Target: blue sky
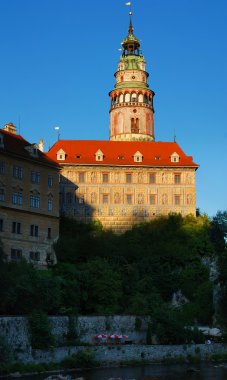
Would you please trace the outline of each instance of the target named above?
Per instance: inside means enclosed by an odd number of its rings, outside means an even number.
[[[38,142],[40,138],[44,138],[46,151],[57,139],[56,126],[60,126],[61,139],[109,139],[109,100],[108,93],[114,86],[114,77],[120,54],[119,50],[121,41],[127,34],[129,18],[128,13],[129,7],[125,6],[125,1],[115,0],[80,1],[76,0],[0,0],[0,127],[11,121],[20,127],[20,134],[30,142]],[[134,33],[141,41],[141,47],[147,62],[147,70],[150,74],[149,81],[151,89],[155,91],[155,131],[156,141],[173,141],[174,131],[178,142],[187,155],[191,155],[200,166],[197,172],[197,208],[211,216],[215,215],[218,210],[227,210],[227,153],[227,22],[227,0],[136,0],[132,1]]]

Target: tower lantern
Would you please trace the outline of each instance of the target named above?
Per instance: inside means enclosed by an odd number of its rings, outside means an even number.
[[[111,102],[110,111],[110,140],[123,141],[131,141],[135,140],[148,141],[154,141],[154,117],[153,100],[154,92],[149,87],[147,80],[149,75],[146,71],[146,64],[145,59],[140,49],[140,42],[135,36],[132,21],[132,12],[129,12],[130,19],[127,37],[122,42],[122,54],[118,65],[118,69],[115,74],[116,80],[115,88],[109,94]]]

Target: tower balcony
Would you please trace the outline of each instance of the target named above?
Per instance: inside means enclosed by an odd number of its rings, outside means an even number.
[[[111,104],[111,110],[116,108],[123,107],[133,106],[136,107],[144,107],[149,108],[154,111],[152,104],[150,104],[142,102],[123,102],[119,103]]]

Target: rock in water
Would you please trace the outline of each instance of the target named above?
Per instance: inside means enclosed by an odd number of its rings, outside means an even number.
[[[200,370],[192,367],[191,367],[187,369],[187,372],[193,372],[191,373],[196,372],[200,372]]]
[[[46,378],[43,380],[71,380],[71,376],[67,375],[66,376],[59,374],[55,375],[53,375]]]

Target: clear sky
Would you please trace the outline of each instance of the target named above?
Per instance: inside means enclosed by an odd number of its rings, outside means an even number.
[[[122,0],[0,0],[0,125],[1,129],[9,121],[20,127],[20,134],[30,142],[37,142],[44,137],[46,150],[57,140],[56,126],[60,127],[61,139],[82,139],[107,140],[109,136],[109,101],[108,92],[114,87],[114,76],[120,55],[121,40],[127,35],[129,19],[129,9]],[[227,0],[132,0],[134,33],[141,41],[141,48],[146,59],[150,88],[156,93],[154,101],[155,109],[155,131],[156,141],[173,141],[174,131],[176,135],[176,140],[187,155],[191,155],[200,166],[197,172],[197,208],[211,216],[215,215],[217,211],[227,209],[227,41]]]

